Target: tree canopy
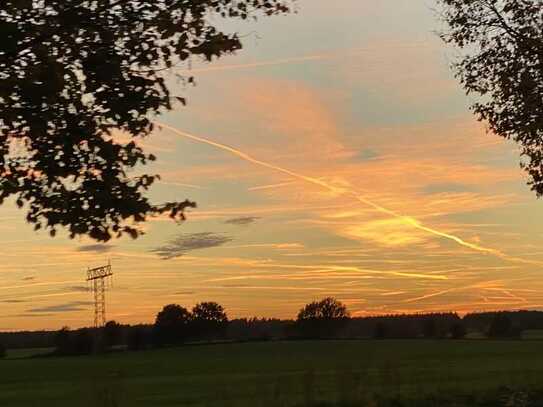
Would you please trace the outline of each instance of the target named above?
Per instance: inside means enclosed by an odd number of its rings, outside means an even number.
[[[210,322],[219,324],[228,322],[228,319],[223,307],[219,304],[215,302],[202,302],[195,305],[192,310],[192,316],[193,320],[198,320]]]
[[[442,16],[446,26],[442,36],[445,42],[453,45],[461,51],[461,56],[454,66],[456,73],[467,93],[477,99],[471,107],[479,120],[487,122],[491,131],[507,139],[512,139],[520,146],[522,158],[521,165],[529,175],[529,184],[540,198],[543,194],[543,2],[539,0],[438,0],[443,7]]]
[[[183,342],[188,334],[188,327],[192,317],[189,311],[185,308],[176,304],[170,304],[163,307],[163,309],[157,314],[154,326],[154,328],[157,344],[177,344]]]
[[[227,315],[223,307],[219,304],[215,302],[202,302],[195,305],[192,310],[192,326],[193,334],[197,336],[205,336],[207,337],[220,335],[226,328],[228,321]]]
[[[312,302],[304,306],[299,312],[297,317],[298,321],[314,319],[338,319],[347,318],[350,316],[345,305],[331,296],[318,301]]]
[[[209,61],[240,49],[242,45],[239,34],[224,31],[221,18],[241,20],[289,12],[288,0],[3,0],[0,5],[0,140],[0,203],[13,196],[18,206],[27,209],[27,220],[37,229],[46,228],[53,237],[59,227],[66,227],[71,237],[83,234],[102,242],[127,233],[135,238],[143,232],[136,226],[149,216],[165,214],[176,220],[184,220],[184,209],[195,205],[190,201],[153,204],[147,196],[148,189],[158,179],[157,175],[130,175],[131,170],[156,159],[138,146],[137,139],[149,135],[153,130],[152,116],[172,108],[172,101],[186,102],[181,96],[172,97],[165,75],[174,65],[199,58]],[[126,143],[116,137],[119,131],[131,137]],[[191,76],[184,78],[186,84],[194,82]]]

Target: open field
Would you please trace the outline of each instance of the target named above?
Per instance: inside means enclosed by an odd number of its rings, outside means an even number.
[[[6,354],[7,359],[22,359],[31,357],[35,356],[44,355],[48,354],[54,351],[54,348],[24,348],[22,349],[12,349]]]
[[[538,341],[462,341],[387,340],[373,341],[272,342],[193,346],[136,353],[120,353],[98,356],[65,358],[7,359],[0,362],[0,405],[13,407],[50,406],[135,406],[155,407],[204,406],[273,406],[306,405],[316,400],[362,399],[369,393],[406,396],[448,392],[459,393],[478,392],[504,385],[535,385],[543,375],[543,343]]]

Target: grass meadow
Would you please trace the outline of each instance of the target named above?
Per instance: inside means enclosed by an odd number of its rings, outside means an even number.
[[[139,407],[220,406],[308,406],[325,405],[374,406],[377,398],[416,400],[432,396],[480,394],[505,386],[516,388],[537,387],[543,377],[543,342],[533,340],[509,341],[471,340],[456,341],[407,340],[353,341],[266,342],[206,345],[197,345],[133,353],[121,352],[103,355],[62,358],[51,357],[29,358],[31,351],[8,351],[8,358],[0,361],[0,406],[18,407],[47,406]]]

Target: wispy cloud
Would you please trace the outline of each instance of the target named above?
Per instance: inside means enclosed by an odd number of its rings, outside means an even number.
[[[218,247],[232,241],[232,237],[221,234],[217,234],[212,232],[201,232],[203,233],[186,234],[182,234],[174,238],[164,245],[151,250],[151,252],[156,254],[163,259],[171,259],[183,256],[190,251]]]
[[[236,218],[232,218],[225,221],[224,223],[232,225],[242,226],[246,226],[254,223],[260,219],[262,218],[258,217],[238,217]]]
[[[224,144],[218,143],[206,138],[197,136],[180,130],[171,126],[162,123],[154,122],[159,126],[164,128],[182,137],[218,148],[219,149],[229,152],[243,160],[264,168],[277,172],[291,176],[291,177],[322,188],[330,195],[337,197],[345,196],[357,201],[366,207],[372,208],[375,212],[398,220],[405,225],[431,236],[454,242],[459,246],[463,247],[482,254],[489,254],[510,262],[538,265],[543,264],[542,262],[511,256],[498,249],[488,247],[467,241],[456,235],[439,230],[425,225],[415,218],[410,216],[406,216],[377,202],[372,199],[367,198],[367,194],[362,195],[348,184],[344,185],[337,185],[322,178],[317,178],[305,175],[269,162],[257,159],[242,151]]]
[[[87,307],[93,304],[92,302],[88,301],[72,301],[72,302],[36,308],[30,309],[26,312],[32,314],[42,314],[59,313],[81,311],[87,309]]]
[[[74,286],[68,287],[64,290],[66,291],[71,292],[88,292],[89,290],[90,289],[86,286],[83,285],[79,286]]]
[[[80,252],[88,252],[101,253],[105,253],[110,251],[115,247],[111,245],[99,244],[92,244],[90,245],[86,245],[78,247],[76,250]]]

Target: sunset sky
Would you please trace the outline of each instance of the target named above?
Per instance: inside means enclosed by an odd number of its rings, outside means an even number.
[[[190,199],[199,203],[182,226],[160,218],[145,224],[146,236],[135,241],[128,238],[101,245],[86,239],[51,238],[45,233],[35,233],[12,203],[0,208],[1,247],[0,282],[0,330],[37,329],[86,326],[93,324],[92,297],[85,281],[86,269],[111,261],[115,275],[108,296],[108,318],[124,323],[151,322],[163,305],[174,302],[190,308],[198,301],[215,300],[225,307],[230,317],[294,317],[303,304],[330,295],[344,302],[355,316],[402,312],[495,310],[543,308],[542,249],[543,203],[528,189],[515,146],[487,133],[468,111],[469,101],[448,67],[456,55],[434,33],[440,28],[432,0],[299,0],[297,14],[228,26],[244,36],[245,50],[209,65],[194,62],[190,68],[198,86],[186,90],[173,75],[170,80],[174,93],[188,97],[188,104],[156,119],[167,125],[142,143],[160,159],[147,171],[163,175],[151,194],[155,202]],[[179,74],[186,75],[188,67],[179,67]]]

